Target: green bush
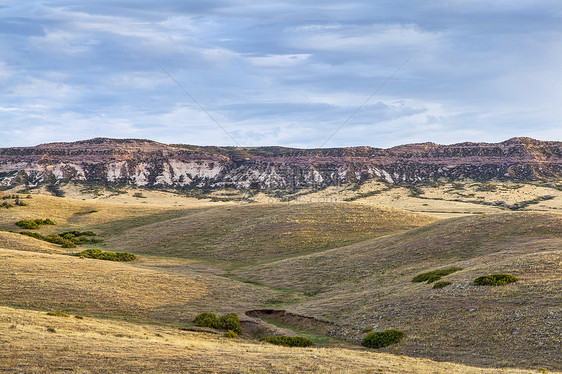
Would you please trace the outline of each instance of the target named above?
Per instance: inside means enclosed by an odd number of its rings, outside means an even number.
[[[440,289],[445,287],[451,284],[452,284],[452,282],[446,281],[439,281],[435,283],[432,288],[435,289]]]
[[[235,332],[231,330],[226,331],[223,335],[224,337],[229,338],[238,338],[238,334]]]
[[[370,333],[366,335],[361,343],[362,347],[373,348],[380,348],[385,347],[392,344],[398,343],[404,336],[404,332],[397,330],[392,329],[388,330],[380,331]]]
[[[474,280],[474,285],[481,286],[501,286],[510,283],[518,281],[518,278],[512,275],[508,274],[494,274],[490,275],[487,275],[479,277]]]
[[[34,232],[27,231],[23,231],[19,234],[28,236],[41,240],[45,240],[45,237],[42,235],[38,233]]]
[[[48,219],[37,219],[33,220],[21,220],[15,223],[17,225],[25,229],[37,229],[42,225],[44,224],[49,225],[55,225],[55,224],[52,220]]]
[[[32,220],[21,220],[17,222],[16,221],[16,225],[22,228],[27,229],[37,229],[39,228],[39,224]]]
[[[411,282],[424,282],[431,283],[439,280],[444,276],[454,273],[463,269],[459,267],[448,267],[450,268],[439,269],[424,273],[418,275],[413,278]]]
[[[379,332],[372,332],[366,335],[363,340],[361,344],[368,348],[380,348],[385,347],[389,345],[397,343],[403,338],[404,334],[402,331],[397,330],[393,329],[383,331]]]
[[[94,248],[88,249],[75,254],[81,257],[113,261],[132,261],[136,259],[136,257],[134,254],[123,252],[103,252],[101,249]]]
[[[261,339],[261,341],[267,342],[272,344],[285,346],[292,347],[309,347],[315,344],[309,338],[297,336],[271,336],[267,337]]]
[[[208,327],[218,329],[230,330],[238,334],[242,332],[241,324],[236,314],[232,313],[219,317],[213,313],[201,313],[195,317],[194,321],[193,321],[196,326],[204,327]]]
[[[216,314],[211,312],[209,313],[202,313],[196,316],[193,322],[196,326],[214,328],[218,329],[221,328],[221,324],[220,320],[216,315]]]
[[[48,235],[45,237],[45,241],[56,244],[60,244],[61,245],[65,243],[65,241],[61,236],[56,234],[51,234],[53,235]]]
[[[34,221],[39,225],[45,224],[48,225],[55,225],[55,222],[50,219],[35,219]]]
[[[69,317],[69,315],[65,313],[59,312],[48,312],[47,315],[52,316],[58,316],[65,317]]]
[[[64,238],[61,246],[63,247],[61,248],[76,248],[76,244],[71,240],[65,239]]]

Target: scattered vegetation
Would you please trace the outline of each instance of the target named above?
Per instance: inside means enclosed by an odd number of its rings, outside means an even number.
[[[474,281],[474,285],[481,286],[502,286],[514,282],[518,281],[518,278],[512,275],[508,274],[494,274],[488,275],[478,277]]]
[[[4,200],[0,206],[0,208],[5,208],[7,209],[12,208],[15,206],[28,206],[28,203],[27,203],[21,200],[24,198],[19,195],[15,194],[7,194],[9,195],[2,196],[1,199]],[[31,195],[27,195],[27,199],[31,199]],[[7,201],[9,200],[14,200],[13,202]]]
[[[385,347],[389,345],[397,343],[403,338],[404,334],[402,331],[397,330],[393,329],[383,331],[379,332],[372,332],[365,336],[361,344],[368,348],[380,348]]]
[[[238,334],[242,333],[242,329],[238,318],[236,314],[232,313],[219,317],[214,313],[210,313],[202,313],[196,316],[193,322],[196,326],[205,327],[228,330]]]
[[[33,220],[21,220],[15,223],[18,226],[25,229],[37,229],[42,225],[56,225],[54,224],[56,223],[49,219],[37,219]]]
[[[20,232],[20,234],[28,236],[55,244],[59,244],[64,248],[74,248],[78,245],[90,243],[98,243],[102,241],[101,239],[93,238],[87,238],[92,237],[97,235],[91,231],[87,231],[81,232],[76,230],[72,231],[65,232],[58,234],[53,234],[45,236],[35,232],[25,231]]]
[[[48,327],[47,330],[47,331],[52,333],[56,333],[56,329],[52,327]]]
[[[88,249],[75,254],[81,257],[113,261],[132,261],[136,259],[136,256],[133,254],[125,252],[111,252],[109,251],[105,252],[100,249],[92,248],[93,249]]]
[[[439,280],[444,276],[454,273],[463,269],[459,267],[447,267],[449,268],[440,269],[420,274],[416,276],[412,279],[412,282],[423,282],[432,283]]]
[[[453,283],[449,281],[439,281],[435,283],[432,288],[435,289],[440,289],[445,287]]]
[[[47,312],[47,315],[52,316],[69,317],[71,317],[67,314],[62,312]]]
[[[308,347],[314,345],[313,341],[306,337],[296,336],[272,336],[268,337],[265,337],[259,340],[272,344],[290,347]]]
[[[141,192],[137,192],[133,194],[133,197],[138,198],[146,198],[146,196],[144,196]]]

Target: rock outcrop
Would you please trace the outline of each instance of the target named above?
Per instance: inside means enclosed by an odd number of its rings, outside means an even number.
[[[345,183],[359,183],[375,178],[394,184],[414,184],[442,179],[455,180],[466,178],[482,181],[494,179],[523,181],[560,180],[562,173],[562,142],[548,142],[525,138],[514,138],[501,143],[464,143],[449,145],[440,145],[433,143],[412,144],[386,149],[358,147],[323,149],[298,149],[277,147],[207,147],[184,145],[167,145],[148,140],[96,138],[72,143],[51,143],[38,146],[0,149],[0,187],[26,185],[32,187],[40,185],[56,185],[68,182],[88,182],[110,184],[128,184],[145,187],[200,188],[220,188],[225,187],[271,189],[286,189],[310,187],[322,188]]]

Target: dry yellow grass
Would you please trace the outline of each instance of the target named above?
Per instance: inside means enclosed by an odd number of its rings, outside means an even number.
[[[357,350],[310,348],[287,348],[240,340],[232,340],[212,335],[180,331],[169,327],[102,320],[92,318],[78,319],[72,317],[54,317],[42,312],[0,307],[0,340],[0,371],[10,373],[47,373],[58,372],[95,373],[100,372],[123,373],[292,373],[296,372],[341,373],[393,373],[397,374],[416,373],[422,374],[451,373],[481,374],[504,373],[518,374],[533,373],[537,371],[482,369],[453,364]]]
[[[436,215],[465,215],[485,208],[495,212],[498,208],[463,202],[448,202],[459,190],[446,186],[423,193],[430,199],[413,198],[406,189],[394,189],[350,203],[305,204],[303,199],[290,204],[247,204],[176,201],[175,194],[142,191],[147,199],[134,198],[131,193],[85,200],[34,195],[29,206],[0,210],[0,229],[19,230],[13,223],[19,219],[52,218],[58,225],[37,230],[43,234],[73,229],[93,230],[105,236],[105,249],[151,254],[129,264],[75,258],[60,247],[13,233],[0,232],[0,305],[44,311],[9,310],[8,316],[19,315],[8,330],[0,327],[0,368],[19,368],[15,372],[46,372],[71,368],[78,372],[175,372],[179,370],[207,372],[296,372],[303,371],[330,372],[444,372],[502,372],[343,349],[289,349],[182,332],[169,327],[189,322],[195,314],[206,311],[240,313],[276,302],[290,303],[285,309],[337,323],[350,340],[360,339],[363,327],[399,328],[407,332],[405,340],[384,351],[485,366],[562,368],[559,355],[562,282],[560,249],[562,245],[561,216],[556,214],[512,213],[497,215],[477,215],[435,222],[436,218],[370,205],[379,203],[429,211]],[[447,266],[460,266],[465,269],[446,278],[454,284],[441,290],[432,290],[430,285],[410,283],[411,277],[421,272]],[[518,283],[502,288],[480,288],[469,285],[477,275],[507,271],[521,278]],[[121,320],[117,323],[89,318],[85,320],[48,317],[43,314],[49,310]],[[239,276],[285,290],[242,283],[228,277],[225,265]],[[557,197],[528,208],[557,211],[561,200]],[[532,186],[520,188],[532,199]],[[482,191],[489,200],[495,195],[489,191]],[[46,332],[51,325],[58,333]],[[545,192],[537,186],[537,197]],[[159,325],[142,325],[143,321]]]
[[[397,328],[406,332],[406,338],[398,345],[385,349],[386,352],[487,366],[526,367],[535,365],[560,370],[562,366],[560,325],[562,318],[562,252],[562,218],[556,214],[534,213],[506,213],[497,215],[474,216],[442,221],[401,234],[373,240],[311,255],[238,271],[237,275],[273,286],[297,289],[303,292],[318,294],[306,301],[286,307],[288,311],[334,322],[340,327],[334,331],[340,336],[360,341],[362,329],[370,327],[376,329]],[[429,284],[411,283],[412,277],[422,272],[456,265],[465,269],[444,278],[454,284],[435,291]],[[471,284],[477,276],[495,273],[508,273],[519,277],[519,282],[503,287],[478,287]]]
[[[448,218],[480,213],[497,213],[502,211],[502,207],[491,205],[499,200],[510,205],[549,195],[555,198],[527,206],[525,210],[537,211],[562,212],[562,191],[551,186],[528,183],[501,182],[495,181],[484,183],[472,181],[456,182],[452,183],[442,182],[432,187],[426,186],[420,186],[416,189],[422,195],[414,194],[410,188],[394,186],[372,180],[354,188],[350,186],[330,187],[320,191],[305,190],[299,191],[300,196],[291,202],[295,204],[315,202],[343,202],[347,199],[355,199],[356,203],[368,205],[384,206],[434,215],[441,218]],[[276,198],[262,194],[257,194],[251,198],[261,202],[275,202]]]
[[[157,270],[136,267],[132,264],[81,258],[63,254],[51,254],[28,252],[0,248],[0,299],[3,305],[7,305],[33,309],[51,310],[119,318],[125,318],[172,323],[184,323],[189,321],[198,313],[206,311],[225,312],[242,312],[262,303],[268,299],[277,296],[276,292],[203,272],[189,271],[189,263],[183,263],[183,270],[170,274]]]
[[[328,249],[364,240],[421,226],[436,220],[434,217],[406,212],[389,208],[382,208],[352,204],[246,204],[207,209],[193,210],[178,218],[136,225],[132,222],[112,223],[92,228],[105,234],[107,244],[109,248],[154,255],[190,258],[202,258],[207,260],[241,264],[270,261]]]

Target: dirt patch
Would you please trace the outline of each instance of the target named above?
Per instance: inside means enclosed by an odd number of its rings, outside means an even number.
[[[353,337],[346,332],[346,329],[331,322],[325,321],[312,317],[300,315],[288,312],[284,310],[261,309],[259,310],[253,310],[245,312],[247,316],[288,326],[288,328],[293,327],[297,329],[316,334],[333,337],[344,340],[355,342]],[[286,334],[289,335],[295,335],[294,331],[292,334]],[[270,335],[279,335],[271,333]]]

